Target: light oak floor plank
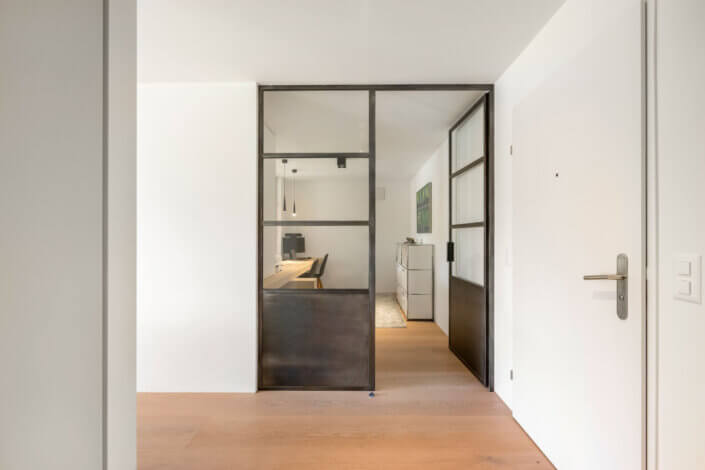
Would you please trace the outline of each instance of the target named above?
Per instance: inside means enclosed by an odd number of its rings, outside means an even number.
[[[510,411],[496,395],[485,390],[448,349],[447,338],[433,322],[409,322],[406,329],[377,329],[376,352],[377,390],[373,399],[365,392],[288,392],[270,391],[253,394],[138,394],[138,461],[140,470],[230,470],[405,469],[469,469],[486,470],[497,469],[554,469],[513,419]]]

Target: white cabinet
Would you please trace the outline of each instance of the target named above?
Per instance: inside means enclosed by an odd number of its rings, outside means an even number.
[[[395,262],[396,266],[397,290],[396,294],[399,304],[409,320],[433,320],[433,245],[401,243],[397,245]]]

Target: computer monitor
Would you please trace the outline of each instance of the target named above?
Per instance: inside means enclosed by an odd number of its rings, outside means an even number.
[[[305,253],[305,238],[301,234],[297,233],[287,233],[282,239],[282,253],[288,255],[290,259],[295,258],[297,253]]]

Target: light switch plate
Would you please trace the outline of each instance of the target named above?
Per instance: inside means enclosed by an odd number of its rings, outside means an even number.
[[[702,272],[701,260],[702,256],[694,254],[677,254],[674,259],[674,274],[673,278],[674,284],[674,298],[680,300],[701,304],[702,298],[701,293],[702,287],[701,270]]]
[[[690,260],[680,260],[676,262],[676,275],[681,276],[690,276],[691,274],[692,264]]]
[[[686,296],[690,296],[692,292],[692,284],[690,280],[686,280],[681,279],[677,280],[677,284],[678,282],[677,293],[680,295]]]

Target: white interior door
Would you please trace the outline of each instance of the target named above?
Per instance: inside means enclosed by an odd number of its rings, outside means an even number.
[[[561,67],[515,108],[513,130],[513,204],[514,284],[513,409],[515,417],[558,469],[634,470],[643,468],[644,456],[644,235],[644,159],[643,146],[642,23],[640,2],[635,1],[617,21],[594,37],[570,62]],[[618,319],[615,280],[583,280],[584,275],[616,273],[616,258],[621,252],[628,256],[628,318]]]

